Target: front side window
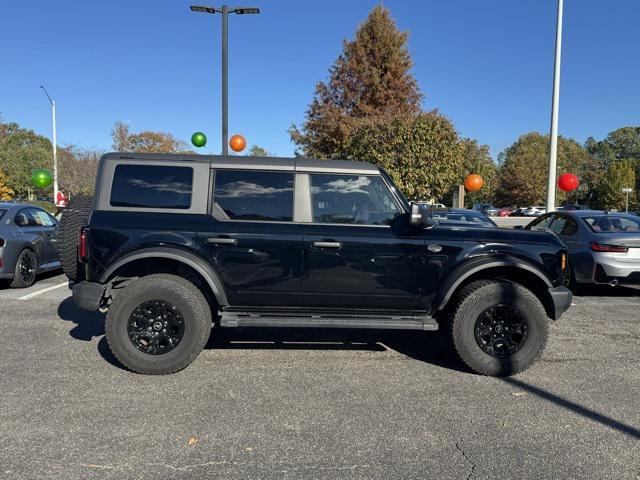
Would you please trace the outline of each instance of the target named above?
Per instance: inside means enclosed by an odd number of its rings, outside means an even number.
[[[558,235],[569,236],[574,235],[578,230],[578,226],[576,222],[571,218],[567,216],[563,215],[558,215],[553,222],[550,227],[552,231]]]
[[[550,224],[553,219],[553,215],[549,215],[547,216],[542,216],[532,222],[525,228],[532,230],[546,230]]]
[[[54,225],[52,218],[49,214],[42,210],[32,209],[30,212],[35,221],[36,225],[41,226],[50,226]]]
[[[317,174],[311,174],[310,179],[313,223],[330,223],[368,225],[390,225],[395,216],[402,212],[389,189],[380,176]]]
[[[269,172],[218,170],[215,175],[214,209],[217,213],[225,218],[237,220],[284,221],[292,221],[293,215],[294,189],[294,179],[292,173],[284,172]]]
[[[193,177],[193,169],[189,167],[153,165],[138,165],[120,164],[115,167],[110,199],[110,205],[118,207],[156,208],[169,209],[189,209],[191,204]]]

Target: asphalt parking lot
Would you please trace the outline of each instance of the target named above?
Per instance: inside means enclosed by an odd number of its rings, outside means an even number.
[[[469,374],[452,356],[440,334],[357,331],[215,330],[207,348],[190,368],[172,376],[144,377],[121,369],[111,355],[105,342],[103,316],[76,309],[62,276],[48,276],[26,290],[0,289],[0,478],[14,479],[261,478],[444,478],[461,479],[498,478],[585,478],[640,479],[640,289],[597,289],[575,299],[575,306],[553,327],[543,360],[523,374],[505,380]]]

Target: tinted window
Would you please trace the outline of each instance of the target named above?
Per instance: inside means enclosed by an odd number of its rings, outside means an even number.
[[[597,216],[583,217],[584,221],[588,224],[593,231],[599,233],[603,232],[614,233],[631,232],[635,233],[640,232],[640,219],[634,219],[626,217],[611,215],[599,215]]]
[[[15,224],[21,227],[29,227],[38,226],[35,218],[33,215],[33,209],[28,209],[26,208],[19,211],[16,215],[14,219]]]
[[[546,216],[542,216],[535,220],[525,227],[526,229],[535,230],[544,230],[548,228],[553,218],[553,215]]]
[[[578,230],[577,222],[571,218],[563,215],[557,215],[550,227],[552,231],[558,235],[570,236],[575,234]]]
[[[129,207],[190,209],[191,202],[193,175],[193,168],[184,167],[149,165],[130,165],[122,164],[116,166],[112,186],[110,202],[112,206]]]
[[[34,220],[36,225],[41,226],[52,226],[54,223],[48,213],[42,210],[36,209],[31,209],[30,212]]]
[[[313,222],[330,223],[376,225],[389,225],[393,218],[401,212],[386,184],[380,176],[335,175],[315,174],[310,176]]]
[[[292,173],[218,170],[215,175],[214,206],[218,214],[222,214],[231,219],[277,221],[291,221],[293,216],[294,181]]]

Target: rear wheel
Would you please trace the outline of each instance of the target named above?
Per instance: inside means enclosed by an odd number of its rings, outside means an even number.
[[[62,268],[65,274],[70,280],[78,282],[84,280],[84,273],[80,265],[78,255],[78,239],[80,228],[86,225],[91,211],[92,203],[92,197],[84,196],[76,196],[70,201],[68,205],[63,211],[60,222],[58,231],[60,260]]]
[[[146,374],[169,374],[183,369],[191,363],[203,349],[210,335],[212,323],[211,311],[204,295],[194,284],[178,276],[166,274],[154,274],[134,281],[115,297],[110,307],[105,321],[106,339],[113,353],[123,365],[135,372]]]
[[[547,341],[548,327],[547,315],[540,301],[531,291],[520,285],[504,281],[478,281],[468,285],[459,293],[452,315],[452,333],[454,346],[461,360],[474,371],[483,375],[502,376],[517,374],[527,369],[539,359],[542,354]]]
[[[16,262],[16,265],[14,273],[14,277],[10,284],[10,288],[27,288],[35,283],[36,273],[38,263],[36,253],[26,247],[20,254]]]

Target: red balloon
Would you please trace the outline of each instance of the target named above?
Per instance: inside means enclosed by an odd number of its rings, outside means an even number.
[[[470,174],[465,178],[464,183],[465,186],[468,191],[473,192],[480,190],[484,186],[484,182],[481,176],[477,174]]]
[[[569,192],[573,191],[577,189],[579,185],[579,181],[578,177],[574,174],[570,173],[565,173],[559,176],[557,183],[560,190],[565,192]]]

